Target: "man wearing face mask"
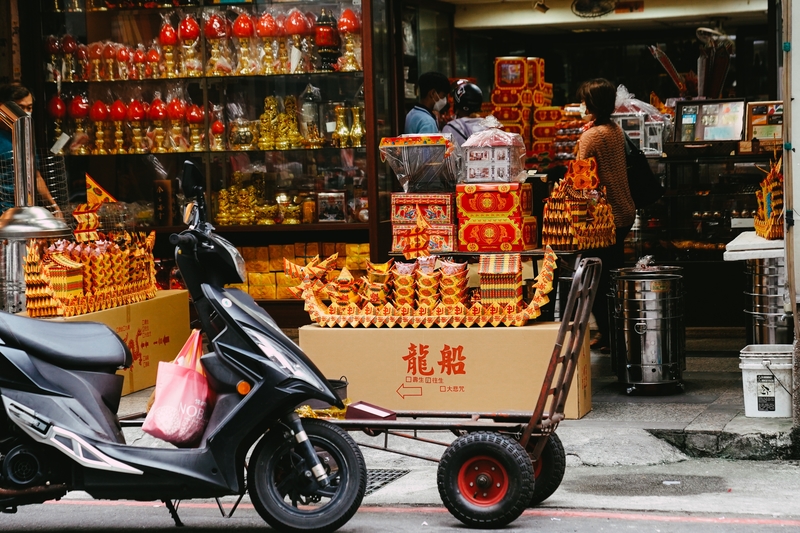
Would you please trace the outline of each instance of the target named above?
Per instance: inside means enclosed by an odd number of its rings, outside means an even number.
[[[13,156],[12,133],[3,122],[0,122],[0,167],[3,171],[0,175],[0,212],[14,206],[14,186],[15,180],[13,168]],[[32,95],[27,88],[18,83],[0,84],[0,104],[11,101],[17,104],[26,114],[32,114],[34,100]],[[44,203],[56,216],[63,217],[44,180],[37,169],[36,174],[36,188]]]
[[[437,134],[439,130],[434,112],[439,113],[447,104],[447,97],[450,90],[450,83],[446,76],[437,72],[428,72],[421,75],[418,80],[419,102],[406,116],[404,134]]]

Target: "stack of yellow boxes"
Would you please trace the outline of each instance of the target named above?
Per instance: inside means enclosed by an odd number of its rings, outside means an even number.
[[[317,256],[325,258],[337,253],[336,268],[327,279],[335,279],[341,269],[346,266],[356,276],[360,276],[366,267],[369,256],[369,244],[324,243],[314,242],[300,242],[289,244],[279,244],[260,247],[242,247],[240,251],[246,263],[247,279],[243,284],[229,285],[249,293],[255,300],[292,299],[296,298],[289,289],[298,285],[298,281],[284,274],[284,259],[301,266],[305,265]]]

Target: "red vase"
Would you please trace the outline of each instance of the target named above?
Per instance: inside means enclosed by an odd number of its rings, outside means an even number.
[[[219,15],[214,13],[209,16],[204,26],[204,34],[207,39],[219,39],[227,36],[227,22]]]
[[[252,19],[248,14],[242,12],[235,20],[233,26],[233,34],[239,38],[249,38],[253,36],[254,30]]]
[[[108,117],[109,111],[108,107],[102,100],[98,100],[93,103],[89,112],[89,117],[91,121],[98,122],[105,121]]]
[[[89,112],[89,105],[88,98],[84,95],[77,95],[71,101],[68,109],[70,117],[74,119],[81,119],[86,118]]]
[[[133,121],[140,121],[144,120],[146,113],[144,105],[141,101],[137,100],[133,100],[129,105],[127,111],[127,119]]]
[[[175,46],[177,43],[178,37],[174,27],[170,23],[166,23],[162,25],[159,36],[160,43],[164,46]]]
[[[200,31],[199,25],[194,17],[190,15],[186,15],[182,20],[178,28],[178,35],[181,40],[186,41],[194,41],[199,37]]]
[[[127,112],[127,108],[125,104],[121,100],[117,99],[112,105],[109,113],[111,120],[116,121],[121,121],[125,119]]]
[[[356,33],[360,31],[361,25],[359,18],[354,11],[348,8],[343,11],[338,20],[338,30],[343,33]]]
[[[174,121],[182,120],[186,113],[186,107],[184,103],[181,99],[177,98],[173,98],[169,103],[167,107],[167,113],[170,119]]]

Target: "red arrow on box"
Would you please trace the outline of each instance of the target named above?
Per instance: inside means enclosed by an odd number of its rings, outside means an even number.
[[[406,396],[422,396],[422,387],[407,387],[402,383],[396,391],[404,400]]]

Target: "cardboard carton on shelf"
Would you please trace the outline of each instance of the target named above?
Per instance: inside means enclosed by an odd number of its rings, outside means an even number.
[[[123,396],[155,385],[158,363],[162,361],[173,361],[190,334],[189,306],[188,291],[182,290],[159,290],[153,299],[114,308],[67,318],[49,319],[70,322],[97,322],[105,324],[115,331],[129,348],[133,356],[133,364],[131,368],[117,372],[124,376]]]

